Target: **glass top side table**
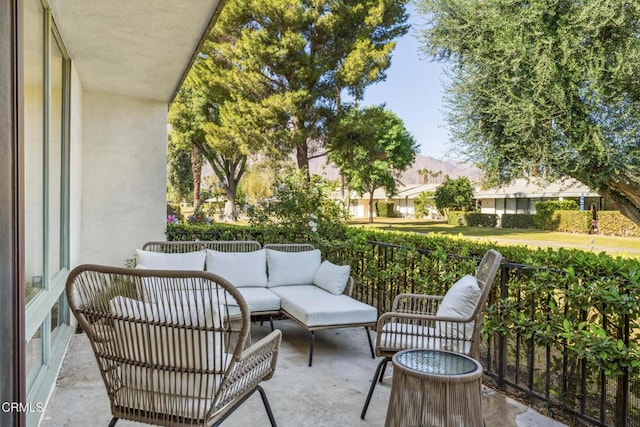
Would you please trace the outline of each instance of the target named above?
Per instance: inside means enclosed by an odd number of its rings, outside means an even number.
[[[436,350],[426,350],[407,350],[400,352],[395,355],[395,362],[400,365],[408,369],[422,373],[437,375],[460,375],[469,374],[481,368],[475,360],[463,355],[451,352]]]
[[[443,350],[423,349],[412,349],[396,353],[392,359],[394,370],[391,392],[385,426],[390,427],[410,426],[443,427],[461,426],[470,427],[483,426],[481,395],[482,367],[476,360],[468,356]]]

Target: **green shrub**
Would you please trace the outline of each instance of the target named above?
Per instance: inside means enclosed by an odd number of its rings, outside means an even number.
[[[449,211],[447,217],[447,223],[451,225],[458,226],[465,226],[467,225],[465,217],[465,212],[461,211]]]
[[[496,227],[497,223],[497,214],[473,213],[465,213],[464,215],[465,221],[468,226],[485,227]]]
[[[497,224],[497,215],[493,214],[485,214],[472,212],[456,211],[449,211],[447,219],[447,223],[456,226],[467,226],[490,227],[495,227]]]
[[[436,208],[435,201],[434,192],[431,191],[427,192],[422,192],[415,197],[414,202],[414,214],[415,218],[421,218],[425,217],[429,214],[432,209],[435,210]]]
[[[534,216],[530,214],[502,214],[501,219],[501,227],[504,228],[530,229],[534,228],[534,222],[533,220]]]
[[[396,217],[395,207],[393,202],[385,202],[379,201],[375,203],[376,213],[378,217]]]
[[[278,235],[284,236],[290,241],[299,241],[332,240],[342,238],[349,213],[341,201],[329,197],[330,193],[334,191],[336,187],[317,176],[313,176],[309,182],[305,174],[297,169],[280,172],[275,182],[271,199],[249,210],[249,220],[251,225],[268,228]]]
[[[535,228],[552,231],[560,231],[570,233],[580,233],[587,234],[591,229],[591,223],[592,215],[591,211],[560,210],[534,214],[533,222],[535,223]],[[636,237],[640,237],[640,227],[635,223],[618,211],[600,211],[598,214],[598,227],[599,233],[609,236]],[[505,215],[502,215],[502,227],[509,228],[505,224]],[[538,204],[536,204],[536,209],[538,208]]]

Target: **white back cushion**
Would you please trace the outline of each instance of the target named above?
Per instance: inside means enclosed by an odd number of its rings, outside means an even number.
[[[267,287],[266,258],[266,249],[261,250],[249,252],[224,252],[209,250],[206,251],[206,270],[222,277],[227,280],[236,287]]]
[[[205,263],[206,251],[204,250],[194,252],[180,253],[162,253],[137,249],[138,264],[142,264],[145,268],[150,269],[179,270],[197,270],[204,271]]]
[[[437,316],[449,317],[466,318],[472,315],[476,307],[481,294],[476,278],[470,275],[466,275],[457,281],[446,293],[437,311]]]
[[[315,274],[320,266],[321,260],[321,253],[319,249],[309,251],[297,252],[286,252],[267,249],[268,287],[284,286],[291,285],[308,285],[313,284]]]
[[[111,314],[125,318],[163,323],[168,325],[148,325],[120,320],[114,320],[114,331],[120,342],[126,344],[118,349],[125,359],[136,360],[145,363],[169,365],[183,368],[212,369],[223,367],[226,360],[223,335],[219,332],[200,330],[192,330],[184,326],[197,326],[203,328],[221,327],[218,314],[210,305],[205,309],[190,305],[179,306],[167,304],[155,304],[129,298],[118,296],[109,301]]]
[[[350,273],[350,266],[346,265],[342,266],[334,264],[329,261],[325,260],[320,266],[316,272],[314,277],[313,284],[324,289],[332,294],[339,295],[343,293],[347,283]]]
[[[439,307],[436,315],[440,317],[465,318],[469,318],[475,310],[481,295],[481,291],[475,277],[470,275],[466,275],[456,282],[447,292],[443,298]],[[472,339],[474,322],[471,321],[465,324],[445,324],[445,322],[440,322],[437,326],[439,333],[452,338],[457,338]]]

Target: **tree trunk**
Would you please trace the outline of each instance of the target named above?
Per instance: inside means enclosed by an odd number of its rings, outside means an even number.
[[[296,156],[298,167],[301,170],[305,168],[308,170],[309,163],[308,156],[308,145],[306,141],[296,146]]]
[[[235,180],[232,176],[228,176],[227,180],[226,195],[226,199],[224,209],[224,220],[228,222],[232,222],[237,220],[236,193],[237,195],[237,184]]]
[[[373,223],[374,222],[373,215],[373,202],[374,198],[373,191],[370,192],[369,205],[369,223]]]
[[[201,203],[200,198],[201,183],[202,169],[202,153],[200,149],[194,144],[192,144],[191,159],[192,170],[193,176],[193,185],[194,189],[193,196],[193,200],[194,212],[198,209]]]
[[[294,135],[295,135],[294,140],[300,139],[301,141],[296,144],[296,158],[298,167],[301,171],[306,169],[307,181],[310,181],[309,164],[308,147],[308,143],[306,139],[302,139],[300,133],[300,121],[295,115],[292,119],[292,123]]]

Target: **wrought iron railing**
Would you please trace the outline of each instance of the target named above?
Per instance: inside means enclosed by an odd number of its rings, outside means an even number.
[[[566,294],[582,284],[571,282],[562,270],[534,267],[505,261],[496,280],[490,301],[485,309],[485,338],[482,347],[482,362],[488,384],[524,399],[532,406],[573,425],[629,427],[640,426],[640,374],[637,368],[617,376],[607,376],[603,369],[588,364],[558,331],[562,330],[562,317],[580,317],[585,323],[593,322],[610,329],[612,320],[603,314],[605,310],[571,304]],[[334,258],[351,264],[356,283],[353,296],[377,307],[381,313],[389,310],[394,297],[400,292],[443,294],[455,278],[467,273],[473,273],[479,258],[460,256],[422,249],[412,250],[402,246],[377,242],[368,242],[368,247],[357,253],[335,250],[330,254]],[[616,317],[618,338],[628,343],[631,335],[628,315]]]

